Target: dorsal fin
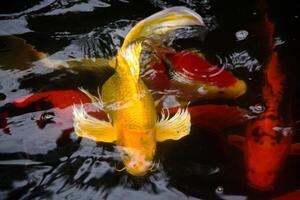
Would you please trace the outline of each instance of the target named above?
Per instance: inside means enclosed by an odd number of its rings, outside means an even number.
[[[123,76],[123,75],[128,76],[127,74],[129,71],[136,81],[137,81],[139,77],[140,68],[139,59],[142,48],[142,42],[138,41],[139,42],[135,42],[125,48],[121,48],[118,53],[117,60],[117,65],[116,69],[117,73],[118,73]]]

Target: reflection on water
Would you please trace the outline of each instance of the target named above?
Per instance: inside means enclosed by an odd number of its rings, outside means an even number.
[[[163,8],[179,5],[183,5],[193,9],[201,15],[207,27],[207,38],[201,42],[188,42],[182,46],[189,48],[197,48],[205,52],[208,59],[213,63],[230,70],[240,78],[246,81],[248,86],[248,93],[235,101],[207,101],[198,103],[222,103],[235,104],[254,113],[260,113],[263,108],[260,91],[261,81],[267,53],[257,26],[262,20],[256,3],[247,1],[246,6],[234,1],[227,2],[202,0],[198,1],[183,1],[156,0],[144,1],[103,0],[73,1],[57,0],[25,1],[5,1],[0,6],[0,164],[0,199],[246,199],[258,195],[270,197],[277,196],[300,188],[299,157],[295,156],[288,160],[276,186],[276,190],[267,194],[261,194],[249,189],[245,180],[242,153],[226,144],[220,133],[193,127],[191,135],[176,143],[158,144],[156,161],[160,163],[155,171],[144,177],[137,178],[115,170],[122,168],[120,155],[117,149],[110,145],[79,138],[73,133],[71,116],[62,118],[61,113],[70,113],[71,107],[59,110],[54,109],[51,105],[41,105],[42,109],[16,109],[11,104],[16,98],[37,92],[58,89],[74,89],[81,86],[94,92],[111,75],[112,71],[98,74],[87,69],[76,70],[46,67],[44,62],[40,60],[46,56],[53,60],[63,60],[104,57],[109,58],[115,55],[126,34],[136,22]],[[295,102],[299,102],[299,89],[295,80],[299,74],[297,56],[299,49],[295,44],[299,35],[295,28],[299,20],[296,13],[297,3],[289,2],[292,6],[284,5],[282,9],[290,12],[284,16],[276,3],[272,4],[272,14],[278,26],[275,39],[275,43],[285,62],[292,70],[294,74],[290,80],[290,87],[294,86],[296,91],[294,95]],[[295,121],[299,121],[299,107],[294,106]],[[238,127],[231,132],[243,134],[243,127]],[[25,40],[17,39],[13,40],[9,35],[16,35]],[[294,141],[300,141],[298,132]],[[175,44],[180,49],[180,42]]]

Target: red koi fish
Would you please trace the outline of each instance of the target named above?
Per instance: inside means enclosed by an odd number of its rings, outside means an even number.
[[[250,121],[246,130],[246,137],[245,139],[240,136],[230,136],[229,138],[230,142],[243,149],[244,153],[247,173],[248,184],[252,187],[261,190],[271,190],[278,175],[279,170],[283,164],[286,157],[291,150],[299,149],[299,145],[291,146],[293,135],[292,122],[289,116],[282,116],[280,108],[283,103],[284,93],[284,86],[286,83],[286,78],[280,65],[277,52],[273,51],[271,55],[270,60],[267,65],[265,71],[264,85],[262,89],[262,95],[266,108],[264,112],[260,113],[257,117]],[[272,38],[273,26],[266,17],[266,24],[269,29],[269,37]],[[274,48],[272,43],[270,46]]]
[[[154,63],[143,72],[142,77],[146,84],[149,85],[150,89],[163,91],[166,90],[177,91],[177,99],[184,102],[191,101],[193,102],[198,100],[219,98],[230,99],[237,98],[246,92],[246,86],[245,82],[236,78],[232,73],[221,68],[214,66],[207,61],[202,54],[192,51],[182,51],[178,52],[170,51],[164,54],[163,58]]]

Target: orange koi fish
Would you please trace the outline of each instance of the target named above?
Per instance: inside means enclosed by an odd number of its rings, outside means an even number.
[[[265,111],[260,114],[255,118],[250,121],[246,130],[246,137],[245,139],[240,136],[236,136],[234,135],[229,137],[230,142],[243,149],[245,158],[247,173],[248,184],[252,187],[261,190],[271,190],[273,187],[279,171],[283,164],[285,159],[289,152],[299,150],[299,145],[291,146],[293,135],[292,122],[289,116],[285,117],[280,114],[280,107],[283,102],[284,94],[284,87],[286,83],[286,76],[282,71],[282,67],[280,64],[277,51],[273,51],[264,73],[264,84],[262,91],[263,100],[266,107]],[[266,17],[266,24],[268,28],[270,38],[272,38],[273,30],[273,26]],[[274,48],[273,45],[272,40],[270,39],[271,47]]]

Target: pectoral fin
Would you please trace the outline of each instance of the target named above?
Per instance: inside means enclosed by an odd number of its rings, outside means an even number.
[[[189,113],[187,108],[185,109],[178,109],[177,113],[173,116],[170,119],[168,111],[166,115],[163,111],[162,116],[160,120],[157,122],[156,129],[156,139],[159,143],[160,142],[167,140],[178,140],[187,135],[190,133],[191,121],[190,113]]]
[[[244,148],[245,141],[245,137],[244,137],[237,135],[230,135],[229,137],[228,135],[228,140],[230,144],[240,149],[241,150],[245,149]]]
[[[117,137],[117,134],[114,128],[111,124],[111,123],[106,121],[100,120],[91,116],[87,114],[83,107],[82,105],[80,108],[73,107],[73,116],[75,132],[78,136],[91,139],[95,141],[108,142],[112,142],[116,141]]]
[[[293,144],[291,145],[290,154],[295,155],[300,155],[300,143],[295,143],[297,144]]]
[[[79,89],[79,90],[89,97],[92,103],[101,110],[103,110],[104,106],[103,102],[101,98],[100,92],[99,91],[99,87],[98,90],[98,97],[97,97],[93,95],[88,91],[84,89],[81,87],[77,89]]]

